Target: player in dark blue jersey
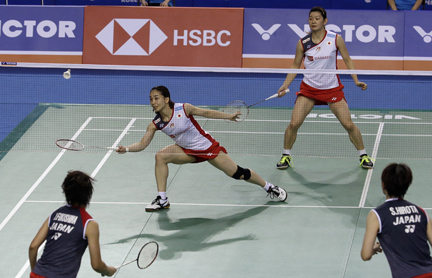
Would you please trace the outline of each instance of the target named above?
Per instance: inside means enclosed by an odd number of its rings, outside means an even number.
[[[426,212],[418,206],[403,199],[411,183],[413,178],[411,170],[407,165],[403,164],[392,163],[383,170],[381,177],[383,193],[386,195],[386,202],[371,211],[368,215],[366,225],[366,229],[361,254],[362,259],[366,261],[371,259],[374,254],[384,251],[390,266],[392,277],[397,278],[432,278],[432,260],[429,247],[428,242],[432,244],[432,223]],[[377,236],[379,241],[376,241]]]
[[[67,205],[61,207],[52,213],[49,218],[45,221],[30,245],[29,250],[29,258],[31,269],[30,278],[36,278],[53,277],[72,278],[76,277],[80,267],[82,256],[88,245],[92,267],[95,271],[107,276],[111,276],[116,272],[116,268],[111,266],[107,266],[101,258],[99,239],[99,228],[98,224],[85,210],[89,203],[93,192],[93,184],[94,180],[86,174],[80,171],[69,171],[62,185],[63,193],[65,194]],[[46,239],[46,244],[41,258],[37,261],[37,255],[38,249]]]

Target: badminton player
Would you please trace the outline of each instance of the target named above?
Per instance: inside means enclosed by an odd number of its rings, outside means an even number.
[[[364,261],[370,260],[374,254],[384,251],[391,269],[392,277],[397,278],[432,278],[432,260],[428,243],[432,244],[432,226],[431,219],[423,209],[412,203],[403,199],[411,183],[413,178],[411,170],[407,165],[403,164],[392,163],[385,168],[382,173],[381,178],[382,191],[386,197],[386,202],[369,212],[366,222],[366,229],[361,252],[361,256]],[[375,242],[377,237],[380,242]]]
[[[133,152],[138,152],[143,150],[149,145],[153,138],[156,131],[160,130],[174,140],[175,144],[167,146],[157,152],[156,157],[155,171],[158,194],[152,203],[146,207],[146,211],[156,211],[160,209],[166,209],[170,207],[166,193],[168,173],[168,164],[171,163],[177,164],[196,163],[207,161],[212,165],[234,179],[241,179],[260,186],[269,194],[271,198],[275,197],[281,201],[285,201],[287,197],[286,190],[267,182],[252,170],[238,166],[227,154],[227,152],[212,136],[202,129],[193,116],[199,116],[216,119],[224,119],[236,121],[240,113],[229,114],[218,111],[199,108],[187,103],[174,103],[171,99],[169,90],[164,86],[158,86],[151,89],[150,94],[150,103],[154,110],[156,116],[148,126],[146,132],[140,142],[135,143],[126,147],[120,145],[117,151],[118,153]]]
[[[111,276],[117,271],[114,267],[108,266],[102,261],[99,242],[99,228],[98,224],[85,210],[89,204],[93,191],[93,184],[94,180],[86,174],[80,171],[70,171],[65,178],[62,187],[66,200],[67,204],[53,212],[48,219],[44,222],[42,226],[31,243],[29,249],[29,258],[31,270],[30,278],[58,277],[67,278],[72,278],[76,277],[80,267],[82,257],[88,245],[92,268],[97,272],[107,276]],[[46,244],[41,258],[37,260],[38,249],[46,239]]]
[[[344,87],[336,74],[314,73],[304,75],[292,113],[291,120],[285,132],[284,139],[284,148],[282,156],[280,160],[277,164],[277,169],[285,169],[292,166],[291,150],[296,140],[298,130],[308,115],[315,105],[328,105],[331,110],[348,133],[350,139],[358,151],[360,158],[360,166],[367,169],[373,168],[373,163],[367,154],[364,145],[361,133],[357,126],[353,123],[349,109],[342,90]],[[320,7],[315,7],[310,10],[309,19],[310,33],[298,41],[294,61],[291,67],[293,69],[299,69],[303,60],[306,69],[312,69],[335,70],[337,65],[337,54],[340,53],[348,69],[353,70],[354,64],[349,55],[344,41],[340,35],[326,30],[325,26],[328,20],[326,11]],[[279,96],[286,95],[285,91],[296,77],[296,73],[289,73],[286,78],[283,84],[278,91]],[[363,90],[367,90],[367,85],[359,81],[356,74],[351,74],[355,84]]]

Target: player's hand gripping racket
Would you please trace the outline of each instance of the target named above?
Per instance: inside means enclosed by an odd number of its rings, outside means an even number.
[[[233,113],[239,112],[241,113],[238,117],[236,122],[240,122],[244,120],[248,117],[249,112],[249,108],[265,101],[278,97],[278,93],[275,94],[270,96],[256,103],[249,105],[247,105],[244,101],[238,100],[233,101],[228,104],[223,108],[222,112],[230,114],[235,114]],[[288,93],[290,89],[286,89],[284,93]]]
[[[137,258],[131,261],[127,262],[116,268],[117,270],[124,266],[125,266],[136,261],[137,263],[138,268],[143,269],[145,269],[149,267],[155,260],[158,254],[159,248],[158,244],[154,241],[150,241],[143,246],[139,252]],[[106,276],[104,275],[102,274],[102,276]]]
[[[77,141],[69,139],[59,139],[55,142],[57,146],[63,149],[74,151],[81,151],[85,149],[86,148],[105,149],[111,150],[115,150],[118,148],[114,147],[110,147],[90,146],[86,146],[83,144]]]

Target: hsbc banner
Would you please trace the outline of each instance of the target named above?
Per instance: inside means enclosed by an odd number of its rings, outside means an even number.
[[[83,63],[88,64],[145,65],[158,66],[224,67],[241,67],[242,59],[243,9],[203,8],[172,8],[168,9],[156,7],[141,8],[131,7],[91,7],[85,7],[85,30],[83,52]]]
[[[0,11],[0,58],[2,61],[21,62],[41,62],[48,63],[52,62],[75,63],[82,63],[82,57],[84,11],[84,7],[50,7],[28,6],[1,6]]]
[[[349,52],[353,60],[368,60],[368,66],[372,61],[383,60],[381,61],[391,60],[400,61],[400,65],[403,66],[404,44],[404,12],[348,10],[328,10],[328,22],[325,29],[338,33],[344,38]],[[244,37],[243,58],[280,59],[293,59],[297,42],[310,30],[308,23],[309,10],[301,9],[297,10],[285,9],[245,9]],[[289,63],[283,66],[288,67]]]

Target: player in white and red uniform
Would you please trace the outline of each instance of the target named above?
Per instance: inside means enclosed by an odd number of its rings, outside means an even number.
[[[358,151],[360,158],[360,166],[367,169],[373,168],[373,164],[366,152],[361,134],[357,126],[353,123],[349,109],[342,90],[344,88],[336,74],[316,73],[305,73],[303,81],[301,84],[293,110],[291,120],[285,132],[284,141],[284,148],[282,156],[280,160],[277,164],[277,169],[285,169],[292,166],[291,150],[295,142],[297,136],[297,132],[307,116],[315,105],[328,105],[331,110],[338,119],[347,132],[351,141]],[[309,25],[311,29],[311,33],[299,40],[297,44],[295,57],[291,69],[299,69],[303,60],[306,69],[312,69],[333,70],[337,69],[337,57],[339,51],[348,69],[354,70],[354,65],[349,55],[343,39],[338,34],[324,30],[327,23],[327,15],[325,10],[320,7],[313,7],[309,13]],[[286,78],[283,84],[278,91],[280,97],[286,94],[285,91],[296,77],[296,73],[289,73]],[[351,74],[355,84],[363,90],[367,90],[367,85],[359,81],[356,74]]]
[[[287,197],[286,190],[267,182],[252,170],[238,166],[227,154],[227,152],[211,135],[204,131],[194,118],[194,115],[210,118],[219,119],[224,119],[236,121],[240,113],[229,114],[213,110],[199,108],[187,103],[179,103],[175,104],[171,99],[169,90],[163,86],[158,86],[151,89],[150,94],[150,103],[157,115],[148,126],[146,132],[141,141],[126,147],[120,145],[116,152],[120,153],[131,152],[138,152],[144,150],[151,142],[156,131],[160,130],[174,140],[175,144],[167,146],[157,152],[156,157],[155,173],[158,192],[158,196],[150,205],[146,207],[146,211],[156,211],[160,209],[166,209],[170,207],[166,193],[169,163],[179,164],[196,163],[206,161],[222,171],[227,175],[236,179],[242,179],[254,184],[261,186],[272,198],[276,197],[281,201],[285,201]]]
[[[223,147],[219,146],[219,143],[208,133],[202,129],[192,115],[188,116],[185,111],[183,103],[175,103],[174,105],[173,114],[169,122],[164,122],[161,115],[159,114],[154,118],[153,122],[157,129],[161,131],[173,139],[177,145],[181,147],[186,154],[195,156],[196,160],[193,162],[200,162],[214,158],[218,155],[220,151],[227,152]]]

